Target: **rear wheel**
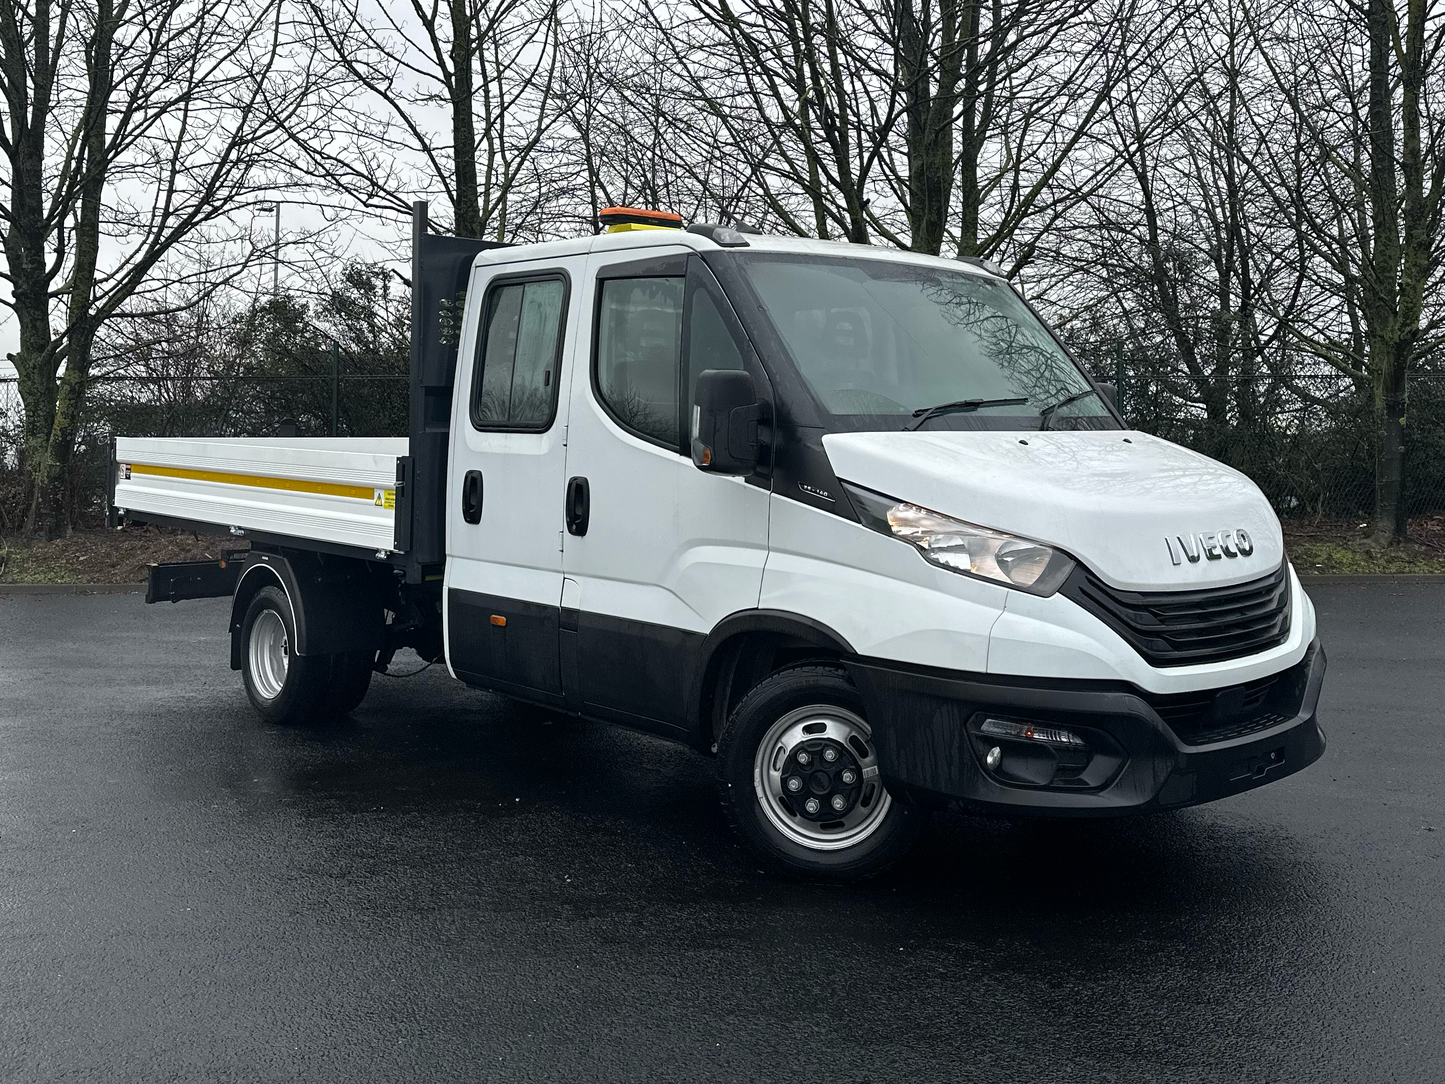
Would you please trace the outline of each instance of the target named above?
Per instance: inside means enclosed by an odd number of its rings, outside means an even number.
[[[294,654],[295,624],[289,600],[279,588],[268,586],[258,591],[248,607],[242,626],[242,674],[248,697],[256,711],[269,722],[287,724],[307,722],[322,711],[330,685],[332,668],[330,656],[298,656]]]
[[[721,799],[739,833],[772,867],[793,874],[833,880],[856,880],[878,873],[906,853],[926,821],[924,812],[891,796],[879,779],[876,751],[859,694],[842,670],[811,664],[775,673],[749,692],[731,716],[718,745],[718,777]]]
[[[336,654],[332,657],[331,675],[325,705],[329,712],[339,715],[345,715],[359,706],[368,691],[372,678],[377,654],[374,650]]]

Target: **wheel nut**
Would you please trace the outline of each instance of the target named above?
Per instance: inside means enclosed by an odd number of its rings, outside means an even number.
[[[830,747],[824,750],[822,755],[824,760],[829,763],[836,761],[838,757],[837,751]]]
[[[810,814],[816,814],[821,808],[819,801],[815,798],[810,797],[805,803],[805,809]]]
[[[797,753],[796,758],[799,764],[806,766],[810,764],[812,759],[811,754],[805,750],[801,750]]]
[[[792,776],[787,779],[786,784],[787,788],[790,792],[797,793],[803,788],[803,782],[800,776]]]
[[[856,781],[857,777],[856,773],[851,768],[844,770],[841,774],[841,779],[844,784],[851,785]]]
[[[835,811],[842,812],[846,806],[847,802],[844,796],[840,794],[834,794],[831,799],[830,804]]]
[[[1001,761],[1002,752],[1000,747],[994,745],[987,753],[985,757],[986,766],[991,769],[996,769]]]

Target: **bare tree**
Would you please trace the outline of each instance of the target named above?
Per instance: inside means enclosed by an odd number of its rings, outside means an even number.
[[[1094,147],[1097,128],[1108,116],[1111,94],[1123,75],[1143,65],[1167,34],[1169,23],[1136,0],[1112,3],[1101,0],[893,0],[873,26],[894,45],[894,62],[887,81],[906,118],[902,155],[887,159],[889,176],[895,197],[907,212],[911,248],[937,254],[947,245],[958,255],[1003,259],[1017,271],[1033,259],[1041,237],[1108,180],[1117,164]]]
[[[269,115],[284,116],[297,83],[271,78],[283,51],[283,23],[275,0],[222,0],[201,6],[180,0],[0,0],[0,153],[6,168],[0,212],[10,296],[19,331],[19,348],[12,356],[25,409],[24,460],[32,482],[25,529],[54,534],[66,529],[61,485],[79,427],[96,333],[104,322],[146,289],[166,260],[214,235],[207,233],[264,183],[278,143]],[[193,251],[186,261],[193,268],[200,262]]]
[[[694,99],[716,118],[729,151],[754,179],[771,218],[794,233],[866,243],[869,239],[869,202],[875,176],[897,114],[874,83],[871,64],[858,64],[857,55],[864,48],[884,49],[883,43],[869,36],[867,23],[851,0],[700,0],[693,9],[651,8],[655,35],[670,45],[676,70],[689,82]]]
[[[660,34],[635,32],[647,13],[624,8],[599,9],[570,25],[563,41],[564,123],[547,158],[553,185],[576,184],[560,197],[570,198],[584,227],[598,228],[595,215],[602,207],[620,205],[665,208],[693,221],[754,221],[768,216],[764,187],[735,151],[734,139],[749,122],[745,116],[729,116],[726,125],[714,108],[694,95],[692,79],[673,64],[672,47]],[[564,208],[558,216],[565,221],[570,217]]]
[[[1116,89],[1108,112],[1109,142],[1123,167],[1122,176],[1093,195],[1086,227],[1072,232],[1065,245],[1049,245],[1049,256],[1062,259],[1075,313],[1104,302],[1115,315],[1130,351],[1149,359],[1135,375],[1172,400],[1199,414],[1197,445],[1213,456],[1250,468],[1251,443],[1233,439],[1237,430],[1260,433],[1262,401],[1289,384],[1292,356],[1288,341],[1305,278],[1297,259],[1294,233],[1273,209],[1267,181],[1254,168],[1263,147],[1280,135],[1267,76],[1237,4],[1200,12],[1167,64],[1128,73]]]
[[[558,49],[561,24],[558,0],[412,0],[405,4],[376,4],[374,20],[346,0],[305,0],[317,46],[335,67],[328,91],[313,103],[310,126],[296,135],[312,175],[354,198],[362,207],[404,217],[419,189],[439,184],[453,206],[453,230],[460,236],[509,240],[517,236],[537,237],[549,195],[538,173],[536,160],[559,117]]]
[[[773,218],[796,233],[866,242],[875,237],[920,252],[1002,256],[1019,268],[1034,257],[1040,237],[1105,181],[1116,164],[1100,152],[1086,158],[1119,78],[1157,48],[1162,36],[1146,32],[1138,0],[893,0],[881,5],[852,0],[698,0],[694,7],[666,18],[653,8],[659,35],[670,41],[697,100],[708,104],[722,124],[733,151],[759,180]]]
[[[1281,208],[1297,233],[1301,258],[1320,299],[1293,330],[1300,346],[1370,390],[1373,407],[1376,459],[1371,538],[1377,546],[1404,540],[1407,509],[1402,493],[1410,374],[1438,329],[1442,311],[1431,303],[1432,288],[1438,281],[1442,255],[1441,198],[1445,188],[1445,121],[1438,108],[1445,12],[1426,0],[1348,2],[1344,0],[1303,0],[1282,11],[1272,6],[1254,11],[1255,35],[1292,124],[1293,140],[1264,147],[1260,165],[1275,182]]]

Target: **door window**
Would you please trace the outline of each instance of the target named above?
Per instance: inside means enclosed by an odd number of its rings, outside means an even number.
[[[547,429],[554,418],[562,340],[562,321],[565,310],[566,282],[559,277],[497,283],[489,291],[484,305],[482,330],[479,336],[472,400],[472,422],[479,429]]]
[[[741,370],[746,368],[743,356],[710,290],[699,285],[693,288],[689,297],[687,384],[685,404],[695,403],[696,382],[700,373],[707,370]]]
[[[600,401],[616,421],[638,435],[675,451],[680,450],[678,400],[681,369],[682,320],[685,279],[681,277],[607,279],[600,282],[597,341],[596,390]]]

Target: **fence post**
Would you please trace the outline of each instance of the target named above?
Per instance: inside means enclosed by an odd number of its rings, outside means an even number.
[[[1116,339],[1115,348],[1115,378],[1117,409],[1121,417],[1125,417],[1125,379],[1124,348],[1123,339]]]
[[[330,436],[336,436],[338,428],[339,371],[339,345],[336,339],[331,339],[331,348],[332,375],[331,384],[331,407]]]

